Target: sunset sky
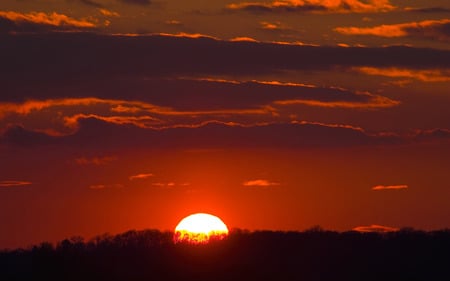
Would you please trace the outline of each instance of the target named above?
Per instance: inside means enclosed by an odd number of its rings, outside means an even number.
[[[219,216],[230,228],[284,230],[302,230],[318,225],[331,230],[389,230],[407,227],[429,230],[450,227],[450,2],[446,0],[287,0],[283,1],[191,0],[0,0],[0,248],[12,248],[79,235],[89,238],[97,234],[122,232],[131,229],[173,230],[178,221],[191,213],[206,212]]]

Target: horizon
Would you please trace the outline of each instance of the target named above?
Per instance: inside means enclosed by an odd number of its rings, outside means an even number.
[[[211,240],[215,243],[227,242],[225,240],[229,239],[229,236],[242,235],[277,234],[314,234],[325,233],[342,235],[352,233],[369,236],[388,237],[396,234],[406,235],[419,234],[433,235],[439,233],[445,233],[450,234],[450,228],[427,230],[416,229],[409,227],[404,227],[397,229],[383,229],[383,226],[373,225],[363,230],[353,229],[340,231],[329,229],[324,229],[319,226],[313,226],[309,228],[301,230],[284,230],[256,229],[252,230],[234,227],[229,229],[229,234],[218,240]],[[5,253],[24,250],[27,251],[37,247],[44,247],[47,245],[51,245],[53,249],[59,247],[68,241],[71,243],[82,243],[87,244],[101,240],[107,240],[128,235],[132,233],[139,235],[153,235],[156,233],[163,235],[170,235],[171,244],[179,244],[184,245],[188,244],[194,246],[208,247],[209,241],[205,243],[192,243],[184,241],[178,242],[173,241],[176,232],[173,230],[163,230],[148,228],[146,229],[130,229],[122,232],[114,233],[110,233],[106,232],[97,234],[91,237],[86,237],[79,235],[73,235],[69,237],[65,237],[54,241],[40,241],[36,243],[26,245],[17,247],[4,248],[0,248],[0,253]]]

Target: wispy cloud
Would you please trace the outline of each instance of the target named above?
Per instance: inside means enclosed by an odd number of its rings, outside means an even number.
[[[182,22],[178,20],[172,20],[174,19],[165,21],[166,26],[167,25],[176,26],[183,26],[183,23]]]
[[[57,26],[68,26],[82,28],[92,28],[96,26],[95,23],[86,19],[75,19],[68,16],[67,15],[54,12],[53,13],[35,12],[23,13],[11,11],[0,11],[0,17],[5,18],[14,22],[21,23],[21,22],[38,24],[42,25]]]
[[[406,78],[413,79],[425,82],[446,82],[450,81],[450,70],[438,69],[419,70],[396,68],[386,68],[364,67],[355,67],[351,70],[370,75],[375,75],[396,78]]]
[[[254,116],[263,122],[279,115],[293,105],[304,105],[318,107],[372,109],[386,108],[397,106],[400,102],[380,95],[367,92],[356,92],[341,88],[331,87],[322,87],[310,85],[272,81],[237,81],[202,79],[187,79],[159,80],[155,79],[151,81],[138,82],[144,87],[152,87],[160,89],[160,96],[156,93],[151,97],[134,96],[132,100],[86,97],[38,100],[29,100],[21,102],[0,102],[0,119],[11,117],[19,123],[27,127],[39,120],[39,130],[61,136],[75,133],[79,129],[80,121],[92,118],[119,125],[133,125],[141,128],[150,129],[187,124],[201,123],[212,120],[241,120],[245,116]],[[183,95],[184,91],[172,90],[175,89],[195,89],[195,93],[189,96],[199,102],[193,103]],[[169,91],[174,94],[168,95],[162,95]],[[144,101],[137,101],[141,97]]]
[[[338,27],[334,29],[337,32],[347,35],[369,35],[381,37],[386,37],[390,38],[395,37],[418,37],[444,41],[450,41],[450,19],[443,19],[439,20],[428,20],[417,22],[412,22],[397,24],[383,25],[371,27]]]
[[[24,181],[18,181],[10,180],[8,181],[0,181],[0,187],[14,187],[30,185],[32,184],[32,182]]]
[[[376,232],[381,233],[390,232],[394,232],[399,230],[399,228],[385,226],[379,225],[372,224],[374,225],[366,226],[360,226],[353,228],[354,231],[363,232]]]
[[[156,182],[151,184],[154,185],[152,186],[163,188],[174,188],[177,184],[174,182]]]
[[[383,190],[394,190],[407,189],[410,187],[407,185],[378,185],[373,187],[372,186],[372,190],[376,191]]]
[[[277,182],[272,182],[268,180],[262,179],[255,179],[257,180],[252,180],[246,181],[242,183],[243,186],[252,187],[256,186],[257,187],[264,187],[277,186],[281,184]]]
[[[283,0],[279,1],[274,1],[269,3],[255,2],[249,2],[235,3],[227,5],[227,9],[236,11],[237,10],[255,13],[274,13],[291,12],[314,13],[369,13],[388,12],[398,9],[393,5],[391,4],[389,0],[371,0],[367,1],[353,0],[336,0],[332,1],[322,0]]]
[[[130,176],[129,179],[129,180],[146,179],[150,177],[152,177],[155,175],[151,173],[141,173],[143,174],[138,174]]]
[[[76,164],[81,165],[105,165],[113,161],[117,160],[117,158],[113,156],[105,156],[103,157],[95,157],[89,158],[83,157],[77,158],[74,160]]]
[[[120,184],[98,184],[94,185],[91,185],[90,184],[89,189],[96,190],[113,189],[119,189],[124,187],[124,185]]]
[[[99,9],[98,9],[101,14],[108,17],[120,17],[120,14],[114,11],[109,10],[107,9],[101,8]]]
[[[422,13],[450,13],[450,9],[449,8],[441,7],[407,7],[403,9],[405,10],[403,11]]]

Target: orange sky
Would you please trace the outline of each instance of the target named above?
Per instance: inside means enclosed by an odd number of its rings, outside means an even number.
[[[0,5],[0,171],[0,248],[21,246],[78,235],[89,237],[97,234],[147,228],[172,230],[182,217],[195,212],[209,212],[219,216],[231,228],[286,230],[303,230],[315,225],[340,231],[376,227],[433,229],[450,227],[450,182],[447,175],[450,168],[450,114],[448,110],[450,81],[450,5],[445,1],[338,0],[334,1],[233,1],[53,0],[19,1],[5,0]]]

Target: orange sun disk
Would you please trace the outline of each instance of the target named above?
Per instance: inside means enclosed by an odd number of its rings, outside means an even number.
[[[228,229],[221,219],[215,216],[209,214],[201,213],[196,213],[198,214],[193,214],[186,217],[179,222],[175,229],[174,235],[174,239],[175,243],[184,242],[192,244],[205,244],[212,240],[220,240],[224,238],[228,235]]]

